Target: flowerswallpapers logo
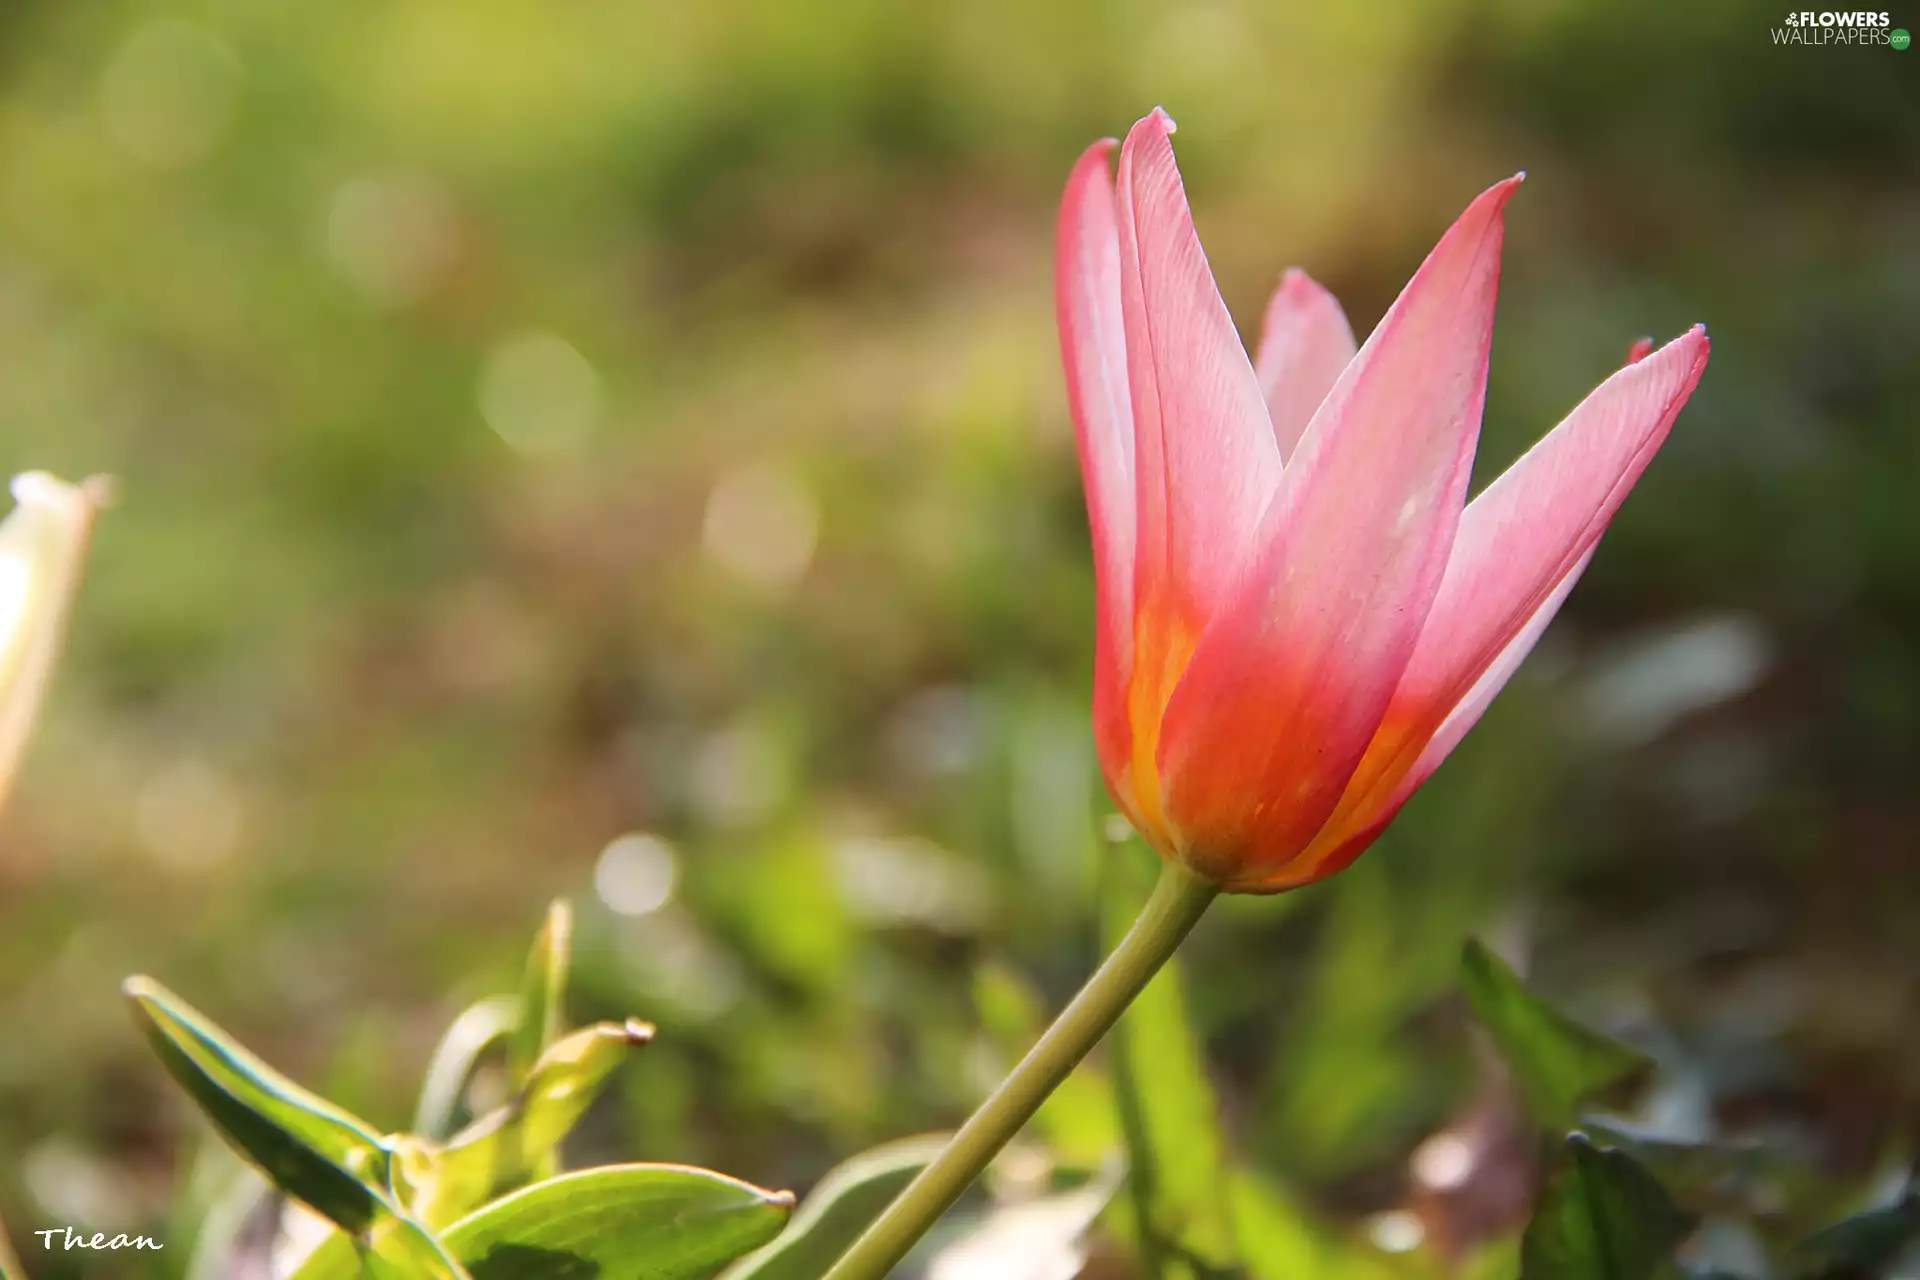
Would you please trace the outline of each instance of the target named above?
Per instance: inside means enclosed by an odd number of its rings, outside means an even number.
[[[1886,46],[1902,51],[1911,43],[1907,31],[1893,28],[1890,12],[1880,11],[1797,11],[1787,13],[1782,25],[1771,29],[1773,43],[1777,45],[1807,45]]]

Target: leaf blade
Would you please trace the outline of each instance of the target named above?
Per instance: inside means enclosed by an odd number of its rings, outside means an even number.
[[[569,971],[573,913],[567,899],[557,899],[551,903],[530,952],[520,994],[518,1021],[509,1041],[509,1072],[516,1087],[526,1080],[542,1054],[559,1039],[563,1031],[565,994]]]
[[[1582,1102],[1593,1096],[1632,1085],[1650,1075],[1654,1063],[1644,1053],[1574,1021],[1526,986],[1505,962],[1476,938],[1464,943],[1459,979],[1472,1009],[1511,1068],[1531,1114],[1546,1127],[1565,1130],[1573,1125]]]
[[[137,974],[122,984],[141,1030],[165,1068],[234,1149],[285,1193],[304,1202],[349,1232],[369,1228],[383,1210],[387,1155],[383,1139],[367,1124],[291,1081],[241,1046],[198,1011],[156,981]]]
[[[1555,1169],[1521,1240],[1521,1280],[1651,1280],[1692,1227],[1695,1219],[1677,1207],[1653,1176],[1623,1151],[1595,1146],[1583,1134],[1569,1135]]]
[[[836,1166],[817,1183],[779,1237],[725,1271],[723,1280],[817,1280],[908,1183],[946,1147],[950,1134],[929,1134],[901,1139],[871,1149]]]
[[[493,1194],[538,1178],[543,1169],[555,1161],[558,1145],[594,1101],[631,1048],[652,1039],[653,1026],[634,1018],[624,1023],[600,1023],[569,1034],[549,1048],[534,1067],[519,1095],[505,1106],[473,1123],[428,1157],[414,1209],[428,1226],[441,1226],[463,1216]]]
[[[710,1171],[675,1165],[634,1164],[605,1166],[569,1173],[525,1187],[464,1217],[440,1233],[447,1249],[475,1280],[700,1280],[776,1236],[793,1209],[791,1193],[771,1191]],[[358,1280],[360,1259],[352,1239],[337,1234],[324,1241],[295,1272],[292,1280]]]
[[[1829,1224],[1795,1244],[1789,1252],[1793,1275],[1802,1280],[1843,1280],[1847,1277],[1878,1275],[1887,1270],[1910,1248],[1920,1244],[1920,1186],[1912,1186],[1900,1200]]]
[[[451,1023],[432,1053],[416,1106],[414,1133],[429,1139],[442,1140],[450,1136],[462,1096],[479,1060],[495,1045],[503,1043],[519,1024],[520,1002],[513,996],[486,997],[465,1008]]]

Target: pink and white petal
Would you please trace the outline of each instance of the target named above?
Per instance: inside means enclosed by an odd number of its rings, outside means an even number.
[[[1659,447],[1704,370],[1710,346],[1704,330],[1699,327],[1613,374],[1467,507],[1443,582],[1382,726],[1350,788],[1350,794],[1372,789],[1376,777],[1393,771],[1422,746],[1569,574],[1572,566],[1588,554]]]
[[[1442,579],[1458,526],[1483,404],[1502,235],[1502,210],[1517,177],[1483,192],[1449,229],[1339,379],[1310,423],[1260,531],[1260,551],[1231,601],[1205,631],[1168,708],[1157,751],[1168,816],[1190,864],[1255,879],[1299,854],[1333,811],[1397,687]]]
[[[1413,767],[1401,778],[1388,799],[1395,810],[1423,784],[1472,728],[1529,655],[1589,565],[1598,543],[1580,556],[1447,715],[1423,748]]]
[[[1149,626],[1196,634],[1224,600],[1281,476],[1282,466],[1257,381],[1201,247],[1170,143],[1172,120],[1158,108],[1131,129],[1120,155],[1117,183],[1122,295],[1136,443],[1136,608]],[[1151,647],[1178,652],[1192,642],[1161,639]]]
[[[1305,853],[1260,887],[1263,891],[1276,892],[1320,879],[1345,868],[1377,838],[1413,794],[1424,784],[1480,718],[1532,650],[1590,562],[1594,548],[1588,548],[1441,723],[1410,766],[1396,776],[1376,776],[1371,791],[1357,796],[1351,806],[1345,803]]]
[[[1118,226],[1109,156],[1116,144],[1109,138],[1086,148],[1068,179],[1058,221],[1055,273],[1057,318],[1070,408],[1074,424],[1092,539],[1096,590],[1096,632],[1093,704],[1096,742],[1105,774],[1114,780],[1130,758],[1131,740],[1126,713],[1126,687],[1133,655],[1134,493],[1134,434],[1121,297]]]
[[[1288,268],[1268,305],[1253,365],[1283,459],[1291,456],[1313,415],[1356,352],[1356,343],[1344,312],[1333,295],[1298,268]]]
[[[1407,670],[1372,743],[1327,826],[1288,874],[1297,884],[1331,873],[1364,848],[1478,719],[1533,645],[1587,564],[1602,532],[1660,444],[1703,371],[1709,349],[1704,330],[1697,328],[1652,355],[1642,353],[1588,396],[1576,410],[1469,505],[1442,585]]]

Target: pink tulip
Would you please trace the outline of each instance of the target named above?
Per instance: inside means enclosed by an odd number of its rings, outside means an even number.
[[[1482,192],[1446,233],[1360,348],[1337,301],[1302,272],[1288,270],[1267,309],[1259,349],[1249,362],[1197,238],[1169,139],[1173,122],[1159,109],[1133,127],[1109,176],[1110,139],[1089,147],[1069,178],[1058,227],[1057,314],[1093,537],[1098,617],[1093,714],[1098,753],[1113,799],[1158,851],[1233,892],[1278,892],[1336,872],[1357,857],[1449,753],[1520,664],[1578,579],[1608,522],[1657,449],[1705,367],[1709,341],[1700,326],[1620,369],[1470,504],[1465,496],[1484,398],[1505,206],[1519,176]]]

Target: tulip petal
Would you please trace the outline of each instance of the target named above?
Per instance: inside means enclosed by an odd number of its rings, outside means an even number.
[[[1232,600],[1208,626],[1168,707],[1158,753],[1165,805],[1187,862],[1231,887],[1265,879],[1308,844],[1337,803],[1398,685],[1444,573],[1460,516],[1483,403],[1502,234],[1501,210],[1518,178],[1494,186],[1475,200],[1442,238],[1313,416],[1259,533],[1260,550]]]
[[[1478,720],[1528,656],[1584,572],[1596,549],[1597,543],[1582,554],[1442,720],[1413,766],[1395,787],[1389,802],[1395,810],[1421,786]]]
[[[1116,181],[1123,308],[1135,434],[1136,504],[1135,649],[1128,697],[1133,747],[1131,787],[1141,801],[1135,817],[1157,842],[1162,829],[1155,748],[1165,703],[1206,623],[1225,602],[1237,572],[1255,546],[1255,533],[1280,480],[1282,462],[1256,378],[1198,240],[1170,141],[1173,121],[1158,108],[1132,128],[1121,150]]]
[[[1436,725],[1507,646],[1576,563],[1590,551],[1665,438],[1705,368],[1710,348],[1704,328],[1696,327],[1661,350],[1617,371],[1471,503],[1463,518],[1446,576],[1394,701],[1409,711],[1420,708]]]
[[[1057,228],[1056,307],[1069,402],[1075,427],[1093,546],[1096,594],[1096,629],[1093,710],[1097,750],[1108,778],[1116,779],[1130,758],[1131,738],[1126,713],[1126,685],[1133,656],[1134,494],[1134,434],[1121,297],[1118,225],[1108,158],[1115,145],[1110,138],[1089,146],[1073,169],[1065,191]]]
[[[1397,776],[1382,776],[1356,806],[1352,817],[1344,820],[1338,814],[1348,809],[1346,803],[1303,855],[1284,868],[1273,880],[1261,886],[1263,891],[1276,892],[1311,882],[1342,870],[1365,850],[1471,729],[1527,657],[1583,573],[1595,550],[1591,547],[1574,565],[1440,724],[1409,769]]]
[[[1344,312],[1332,294],[1296,267],[1287,269],[1267,308],[1254,366],[1282,456],[1290,459],[1312,416],[1356,352],[1356,342]]]
[[[1652,355],[1634,352],[1628,365],[1601,384],[1565,419],[1472,502],[1462,520],[1450,563],[1414,652],[1382,723],[1335,813],[1302,862],[1311,865],[1337,861],[1337,848],[1369,841],[1469,730],[1535,643],[1586,565],[1602,533],[1664,439],[1704,370],[1710,348],[1704,329],[1697,327]]]
[[[1353,781],[1354,792],[1366,792],[1425,743],[1540,610],[1596,542],[1662,442],[1704,369],[1710,347],[1704,330],[1697,328],[1615,373],[1469,505],[1437,598],[1376,740]]]
[[[1172,606],[1203,622],[1222,601],[1279,481],[1282,465],[1256,378],[1200,245],[1170,142],[1173,122],[1159,109],[1133,126],[1121,151],[1117,186],[1122,292],[1136,441],[1138,542],[1137,598],[1143,608],[1164,591]]]

